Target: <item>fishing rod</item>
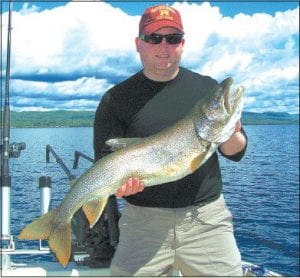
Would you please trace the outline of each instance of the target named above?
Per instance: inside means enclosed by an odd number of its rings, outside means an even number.
[[[10,126],[10,118],[9,95],[9,89],[10,67],[10,58],[11,36],[11,17],[12,3],[9,1],[8,23],[7,46],[7,51],[5,89],[4,110],[3,108],[2,126],[3,126],[1,142],[2,145],[1,150],[1,225],[1,245],[3,245],[5,241],[7,246],[0,246],[4,249],[9,250],[14,248],[14,244],[13,239],[11,236],[10,228],[11,214],[10,208],[11,204],[10,200],[11,178],[9,175],[9,148]],[[9,268],[11,264],[10,256],[6,255],[1,255],[1,263],[4,268]]]
[[[2,158],[1,171],[1,186],[10,186],[9,169],[9,150],[10,128],[10,115],[9,94],[9,90],[10,68],[10,59],[11,37],[11,14],[12,4],[10,0],[9,2],[8,22],[7,45],[7,52],[6,67],[5,90],[4,106],[3,113],[2,123],[3,127],[2,136],[2,155],[1,160]]]
[[[15,246],[10,230],[11,216],[11,177],[9,174],[9,161],[10,157],[19,157],[20,151],[25,149],[25,143],[16,143],[10,144],[10,95],[9,91],[10,71],[11,43],[12,17],[12,1],[10,0],[8,4],[8,20],[7,41],[6,66],[5,89],[4,104],[3,111],[1,111],[1,123],[2,127],[1,140],[1,181],[0,185],[1,189],[1,237],[1,251],[10,251],[14,250]],[[9,268],[11,264],[10,256],[8,255],[1,254],[1,263],[3,269]],[[1,96],[1,106],[2,104],[2,94]],[[1,6],[1,13],[2,11],[2,4]],[[1,91],[2,89],[2,83],[1,85]]]
[[[9,1],[8,20],[7,45],[6,73],[5,84],[5,88],[4,107],[3,112],[1,111],[1,124],[3,128],[1,136],[1,187],[10,187],[11,183],[11,178],[9,175],[9,158],[14,157],[12,158],[17,158],[20,156],[20,152],[26,148],[26,144],[22,142],[23,143],[9,143],[10,139],[10,91],[9,87],[10,83],[10,69],[11,47],[11,41],[12,19],[12,0]]]

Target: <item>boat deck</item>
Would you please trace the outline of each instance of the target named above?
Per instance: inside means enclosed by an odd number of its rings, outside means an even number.
[[[17,264],[13,263],[11,268],[7,270],[2,270],[2,276],[23,276],[27,277],[40,276],[54,276],[58,277],[69,276],[89,276],[87,277],[94,276],[110,276],[110,272],[108,268],[91,268],[87,266],[79,265],[73,262],[69,263],[66,268],[62,267],[60,264],[51,262],[46,263],[42,263],[34,263],[29,265],[27,264]]]
[[[92,268],[72,262],[69,263],[66,268],[62,267],[59,263],[51,262],[36,262],[38,263],[26,264],[21,264],[12,263],[12,268],[5,270],[1,270],[1,275],[4,277],[16,277],[20,276],[25,277],[42,277],[44,276],[51,277],[82,276],[83,277],[111,277],[110,273],[109,268]],[[279,274],[265,269],[247,262],[243,262],[243,276],[252,277],[258,276],[259,277],[276,277],[280,276]],[[173,277],[181,276],[178,271],[173,271]]]

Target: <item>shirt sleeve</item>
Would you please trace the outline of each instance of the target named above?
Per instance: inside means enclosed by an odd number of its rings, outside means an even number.
[[[241,131],[244,136],[245,136],[246,140],[246,144],[244,148],[244,149],[237,153],[233,155],[227,155],[222,152],[220,148],[218,148],[219,151],[222,156],[225,157],[230,160],[237,162],[241,160],[245,154],[247,148],[248,140],[247,136],[244,129],[242,128],[241,127]]]
[[[124,137],[125,129],[125,124],[121,121],[116,108],[113,108],[113,101],[111,95],[108,91],[102,98],[98,106],[95,114],[94,125],[93,143],[94,149],[94,156],[96,161],[108,154],[111,153],[110,147],[104,143],[109,139],[121,137]]]

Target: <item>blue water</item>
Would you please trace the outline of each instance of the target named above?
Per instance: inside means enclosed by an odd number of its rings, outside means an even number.
[[[241,162],[237,163],[220,158],[224,184],[224,193],[225,197],[234,217],[235,232],[238,244],[244,260],[260,265],[286,276],[299,276],[299,126],[245,126],[249,141],[247,153]],[[39,177],[46,175],[52,177],[52,207],[58,205],[68,189],[68,179],[51,155],[50,163],[46,163],[46,144],[50,144],[70,169],[72,168],[75,149],[93,157],[92,144],[92,128],[49,128],[45,129],[12,129],[10,142],[25,142],[27,146],[18,159],[12,159],[10,165],[12,180],[12,225],[11,232],[15,237],[17,248],[38,247],[37,242],[21,241],[16,238],[23,227],[40,214],[38,181]],[[78,170],[72,170],[73,174],[79,176],[92,164],[85,160],[80,160]],[[26,260],[54,260],[53,255],[41,256],[26,256]],[[14,256],[13,261],[23,261],[24,256]]]

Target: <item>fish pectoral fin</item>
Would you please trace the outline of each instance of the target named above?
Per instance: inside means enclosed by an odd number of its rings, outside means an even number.
[[[194,158],[191,163],[190,165],[190,169],[193,174],[201,165],[201,163],[205,157],[207,153],[205,152],[203,153],[202,153]]]
[[[82,206],[82,209],[90,225],[90,228],[92,228],[97,222],[101,216],[108,201],[108,197],[106,198],[98,199],[90,201],[86,203]]]
[[[123,148],[129,145],[140,141],[143,138],[113,138],[115,139],[110,139],[105,142],[106,145],[110,146],[112,150],[118,150]]]

